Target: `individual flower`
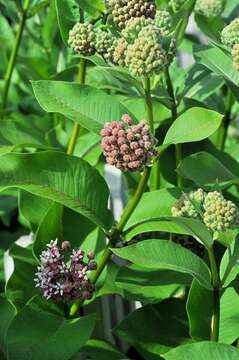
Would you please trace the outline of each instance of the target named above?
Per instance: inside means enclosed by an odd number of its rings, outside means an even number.
[[[162,41],[162,37],[160,31],[158,27],[153,25],[149,25],[141,30],[137,39],[133,43],[128,45],[126,53],[125,63],[131,73],[135,76],[145,76],[149,77],[155,73],[160,73],[165,67],[168,63],[167,54],[163,47]]]
[[[110,32],[106,30],[98,29],[96,32],[96,40],[95,44],[96,52],[103,57],[106,61],[113,62],[113,60],[116,44],[117,46],[117,38],[114,37]]]
[[[113,18],[113,22],[121,29],[125,28],[128,21],[133,18],[138,18],[144,16],[147,18],[154,18],[156,11],[156,5],[154,0],[109,0],[108,3]]]
[[[96,36],[93,25],[89,23],[76,23],[73,28],[69,33],[68,45],[76,52],[84,56],[90,56],[95,54],[96,50],[95,48]]]
[[[232,56],[234,68],[238,71],[239,71],[239,44],[235,44],[232,49]]]
[[[97,268],[96,262],[94,260],[94,255],[91,251],[86,257],[84,252],[80,249],[73,249],[69,257],[66,253],[70,248],[70,242],[63,242],[61,247],[58,247],[57,240],[49,242],[51,243],[47,245],[47,249],[42,252],[40,256],[40,265],[36,274],[35,283],[36,281],[36,287],[39,287],[42,292],[44,298],[48,300],[51,299],[55,301],[72,301],[78,299],[89,299],[92,297],[94,290],[94,286],[90,281],[88,277],[88,272]]]
[[[154,22],[159,28],[161,32],[162,36],[167,36],[172,30],[172,17],[170,13],[166,10],[157,10]]]
[[[222,30],[221,37],[222,43],[232,49],[234,45],[239,44],[239,18],[236,18],[228,25]]]
[[[195,7],[195,12],[206,17],[215,17],[220,16],[222,12],[224,7],[224,3],[223,0],[196,0]]]
[[[112,165],[123,171],[141,171],[145,166],[149,165],[156,153],[154,149],[154,139],[146,122],[143,120],[136,125],[132,125],[132,118],[127,114],[122,117],[121,121],[115,121],[110,123],[106,123],[101,133],[102,137],[102,141],[101,145],[108,164]]]

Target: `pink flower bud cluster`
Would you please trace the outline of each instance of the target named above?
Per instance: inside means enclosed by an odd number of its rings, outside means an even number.
[[[121,121],[115,121],[110,123],[106,123],[101,133],[102,137],[103,137],[101,145],[108,164],[112,165],[123,171],[142,171],[143,167],[149,164],[152,159],[156,154],[154,147],[154,138],[148,126],[144,120],[140,121],[140,123],[136,125],[132,125],[132,118],[127,114],[122,117]]]
[[[67,254],[70,248],[70,242],[63,242],[61,249],[57,244],[57,240],[49,242],[51,243],[47,245],[47,250],[42,252],[40,258],[41,263],[36,274],[35,282],[37,287],[41,289],[43,295],[47,300],[51,299],[55,301],[70,301],[78,299],[89,299],[92,297],[94,290],[94,286],[90,281],[87,275],[89,270],[94,270],[98,267],[94,259],[94,253],[91,252],[85,256],[85,252],[80,249],[73,249],[70,255]]]

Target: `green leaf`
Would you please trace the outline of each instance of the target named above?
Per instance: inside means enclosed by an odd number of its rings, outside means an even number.
[[[183,286],[190,286],[191,282],[191,277],[186,274],[181,274],[174,271],[166,270],[152,270],[140,266],[132,265],[131,266],[125,267],[120,268],[116,278],[116,283],[118,287],[124,290],[124,295],[127,299],[140,301],[145,304],[150,303],[156,303],[161,301],[167,298],[174,296],[179,293]]]
[[[86,344],[81,351],[81,354],[85,356],[89,357],[93,360],[113,360],[111,359],[118,360],[129,360],[129,358],[125,356],[125,355],[121,353],[114,347],[109,343],[103,340],[94,339],[90,339]]]
[[[195,45],[194,50],[194,54],[197,61],[198,62],[206,67],[216,74],[231,82],[237,86],[239,86],[239,74],[234,67],[232,62],[232,58],[229,54],[225,54],[225,52],[220,49],[216,47],[212,47],[211,45]]]
[[[212,342],[204,341],[206,342],[202,342],[185,345],[180,346],[177,348],[170,351],[162,357],[166,360],[181,360],[185,359],[196,360],[204,360],[208,359],[213,360],[239,360],[239,351],[234,347],[228,345]]]
[[[8,351],[8,358],[12,360],[37,360],[41,359],[48,360],[68,360],[74,356],[85,344],[91,335],[95,325],[95,316],[91,314],[85,317],[67,320],[46,310],[46,308],[39,305],[38,299],[33,299],[16,315],[9,328],[6,339]]]
[[[79,4],[80,7],[87,12],[93,16],[95,16],[99,15],[99,12],[103,13],[105,9],[105,5],[104,0],[94,0],[92,3],[92,0],[76,0]]]
[[[124,339],[138,350],[141,355],[148,360],[155,360],[160,358],[158,356],[166,352],[171,348],[176,346],[181,343],[187,341],[188,335],[188,331],[185,308],[185,303],[181,300],[172,298],[155,305],[147,305],[133,312],[115,328],[116,334]]]
[[[4,360],[4,355],[6,355],[6,344],[5,340],[7,331],[10,324],[16,313],[16,309],[14,307],[5,297],[1,295],[0,298],[0,320],[1,318],[0,327],[0,358]]]
[[[59,239],[57,240],[62,240],[63,231],[62,226],[62,221],[63,207],[61,204],[57,203],[54,202],[49,209],[47,213],[41,223],[37,231],[36,236],[35,243],[34,241],[33,248],[34,253],[38,258],[41,253],[46,247],[47,244],[52,240]]]
[[[76,22],[80,21],[80,15],[79,8],[75,0],[55,0],[55,2],[57,17],[61,35],[65,45],[69,45],[67,44],[69,36],[69,31],[72,29]]]
[[[239,238],[237,237],[233,242],[230,247],[226,250],[220,264],[220,276],[223,287],[228,287],[229,284],[236,278],[239,273]]]
[[[191,108],[185,112],[175,120],[169,129],[164,140],[164,144],[168,145],[170,144],[174,144],[192,142],[199,141],[207,138],[211,136],[219,127],[222,121],[223,115],[218,113],[214,111],[203,108],[193,107],[195,108]]]
[[[112,249],[113,253],[124,259],[128,260],[137,265],[154,269],[167,269],[189,274],[194,277],[205,287],[210,289],[211,287],[210,281],[211,277],[209,269],[203,260],[188,250],[168,240],[159,240],[154,239],[152,240],[146,240],[133,245],[118,249]]]
[[[238,183],[238,177],[225,167],[217,158],[210,154],[206,152],[198,152],[200,153],[193,154],[183,159],[177,169],[178,174],[187,179],[191,180],[195,183],[200,186],[209,187],[215,187],[216,184],[220,184],[222,186],[228,186],[234,183]],[[207,171],[204,170],[207,169]]]
[[[237,292],[232,288],[226,289],[221,298],[220,305],[221,306],[220,311],[220,318],[219,341],[227,344],[231,344],[238,339],[239,329],[239,297]]]
[[[104,180],[96,170],[83,160],[75,157],[69,156],[59,152],[42,152],[31,154],[8,154],[0,157],[0,190],[7,188],[16,187],[59,203],[85,216],[93,222],[107,229],[108,212],[107,205],[109,192],[106,184]]]
[[[211,330],[211,323],[213,311],[213,292],[201,286],[195,279],[192,283],[189,293],[187,301],[187,312],[189,320],[190,336],[196,341],[208,340],[210,338]],[[200,305],[204,304],[204,306]]]
[[[34,280],[37,269],[37,263],[35,259],[32,254],[32,248],[24,248],[14,244],[10,250],[10,254],[13,258],[14,262],[14,271],[6,285],[6,296],[16,307],[18,309],[22,308],[31,297],[37,294]]]
[[[140,201],[132,215],[126,225],[125,230],[129,229],[150,220],[155,219],[162,217],[171,216],[171,209],[175,203],[182,193],[178,188],[171,188],[167,189],[164,189],[153,191],[146,193],[144,193]]]
[[[128,110],[113,96],[109,95],[103,91],[87,85],[82,85],[58,81],[35,81],[37,82],[32,82],[34,93],[39,103],[44,110],[48,112],[55,112],[60,113],[65,116],[78,123],[90,131],[99,132],[106,122],[110,122],[114,120],[119,120],[124,113],[128,113]]]
[[[183,228],[185,228],[186,233],[194,237],[197,241],[201,242],[207,247],[211,247],[213,243],[213,238],[210,232],[206,226],[199,220],[190,218],[176,217],[172,217],[168,218],[165,218],[177,224]]]

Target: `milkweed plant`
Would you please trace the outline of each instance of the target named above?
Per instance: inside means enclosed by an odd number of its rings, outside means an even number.
[[[239,0],[10,0],[0,2],[0,97],[0,290],[0,359],[5,360],[210,360],[239,360],[239,59]],[[124,207],[120,216],[113,211],[114,195],[108,179],[109,170],[117,174],[124,186]],[[195,24],[196,32],[190,33],[190,24]],[[185,64],[185,54],[190,61]]]

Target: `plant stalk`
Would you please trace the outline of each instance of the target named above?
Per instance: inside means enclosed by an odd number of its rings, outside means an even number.
[[[225,105],[225,114],[218,132],[217,145],[219,150],[224,151],[225,147],[225,145],[231,120],[231,110],[233,103],[234,100],[233,95],[230,89],[228,87],[227,94]]]
[[[30,1],[32,0],[25,0],[24,4],[23,5],[23,9],[19,26],[16,36],[14,45],[12,49],[9,61],[7,67],[4,79],[5,81],[2,100],[2,104],[1,108],[2,112],[1,116],[3,117],[4,112],[7,106],[9,90],[10,88],[13,71],[15,66],[18,52],[20,46],[23,33],[25,25],[27,18],[28,12],[30,5]]]
[[[217,342],[219,337],[220,314],[220,280],[214,252],[213,246],[207,249],[208,253],[211,271],[212,276],[213,294],[213,310],[212,323],[211,336],[211,340]]]
[[[78,137],[80,129],[80,125],[79,124],[75,122],[73,127],[70,139],[67,150],[67,154],[71,156],[74,152]],[[79,73],[77,77],[78,82],[82,85],[85,83],[86,73],[86,67],[87,63],[86,59],[81,59],[80,64]]]
[[[168,93],[171,99],[172,104],[171,107],[172,120],[174,121],[176,120],[178,116],[177,109],[177,102],[175,97],[174,90],[171,78],[169,73],[169,69],[167,68],[166,67],[165,73],[165,77]],[[178,166],[182,159],[182,144],[176,144],[175,149],[176,163],[176,167]],[[177,176],[177,184],[179,188],[182,188],[183,186],[183,179],[178,173]]]

